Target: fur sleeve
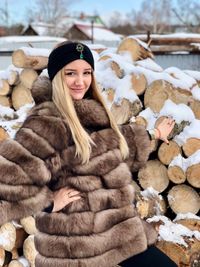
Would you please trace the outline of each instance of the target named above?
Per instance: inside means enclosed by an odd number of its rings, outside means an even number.
[[[129,148],[129,157],[127,160],[127,162],[133,172],[137,171],[142,167],[143,167],[146,162],[148,159],[150,152],[150,139],[146,130],[143,126],[138,125],[134,124],[128,124],[130,125],[125,125],[121,126],[121,130],[128,144]]]
[[[51,203],[52,199],[52,193],[46,185],[50,181],[51,177],[51,173],[42,159],[33,155],[21,144],[15,140],[11,139],[7,139],[0,144],[0,214],[0,226],[4,223],[13,219],[19,219],[36,213],[42,210]]]

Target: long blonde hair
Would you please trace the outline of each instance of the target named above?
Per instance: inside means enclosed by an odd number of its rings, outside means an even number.
[[[52,97],[53,101],[63,117],[67,122],[71,131],[73,139],[75,143],[76,151],[75,155],[81,158],[83,164],[89,162],[90,154],[92,149],[91,145],[95,145],[93,141],[83,127],[80,122],[75,109],[72,98],[66,85],[63,81],[63,69],[57,73],[52,82]],[[105,109],[109,119],[111,128],[115,131],[119,138],[119,147],[123,158],[128,157],[129,151],[127,143],[124,137],[121,133],[111,113],[107,107],[104,100],[100,93],[93,73],[92,74],[92,81],[90,90],[92,90],[92,97],[102,104]]]

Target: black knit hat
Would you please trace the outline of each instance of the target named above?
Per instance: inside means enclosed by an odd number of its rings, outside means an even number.
[[[61,70],[64,66],[73,61],[78,59],[82,59],[89,63],[93,70],[94,70],[94,59],[91,51],[85,44],[76,42],[71,42],[67,43],[64,43],[56,48],[51,52],[49,56],[47,68],[49,77],[51,82],[59,70]]]

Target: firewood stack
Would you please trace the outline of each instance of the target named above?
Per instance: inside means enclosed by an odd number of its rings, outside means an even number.
[[[148,45],[130,36],[123,40],[116,50],[106,48],[94,52],[96,61],[96,75],[103,95],[118,124],[130,123],[135,122],[143,126],[148,130],[152,129],[157,126],[160,121],[167,116],[172,116],[176,122],[175,126],[169,138],[169,144],[153,140],[151,142],[151,154],[146,166],[133,175],[134,179],[133,184],[135,188],[137,201],[136,206],[141,218],[148,219],[156,215],[165,215],[171,220],[178,214],[185,213],[198,214],[200,207],[200,130],[200,102],[196,96],[200,92],[200,73],[193,71],[185,71],[175,68],[169,68],[164,70],[154,61],[154,57]],[[41,49],[27,48],[22,48],[13,52],[13,64],[17,70],[15,74],[16,78],[11,81],[7,78],[0,78],[0,105],[9,106],[16,111],[25,105],[33,102],[30,91],[31,86],[38,76],[45,73],[50,50],[44,49],[41,54]],[[200,242],[196,237],[192,239],[185,237],[186,246],[163,240],[159,240],[157,245],[180,266],[200,266],[194,264],[200,264]],[[34,232],[28,231],[24,225],[23,230],[27,236],[20,242],[30,253],[24,251],[20,256],[27,258],[30,266],[34,266],[35,251],[32,246]],[[194,219],[180,220],[176,223],[183,224],[192,231],[200,232],[200,219],[197,215]],[[11,262],[0,266],[25,266],[22,258],[18,260],[13,251],[20,250],[14,245],[9,248]],[[3,248],[1,262],[5,262],[7,248]],[[155,224],[162,225],[162,221],[160,220]],[[2,139],[7,137],[5,131],[3,135]],[[2,96],[5,100],[1,100]]]

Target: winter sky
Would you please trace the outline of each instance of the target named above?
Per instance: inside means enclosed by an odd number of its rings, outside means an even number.
[[[124,0],[126,1],[118,0],[102,0],[98,1],[92,0],[74,0],[72,4],[70,5],[69,10],[73,12],[77,12],[78,13],[83,12],[87,14],[92,14],[90,15],[97,13],[105,19],[107,16],[107,18],[115,11],[117,11],[123,14],[128,14],[131,10],[135,9],[135,10],[139,9],[140,5],[142,2],[142,0]],[[26,21],[27,11],[34,8],[36,0],[0,0],[0,8],[5,6],[5,5],[7,1],[8,10],[11,15],[10,18],[10,23],[16,23],[14,22],[22,23]]]

